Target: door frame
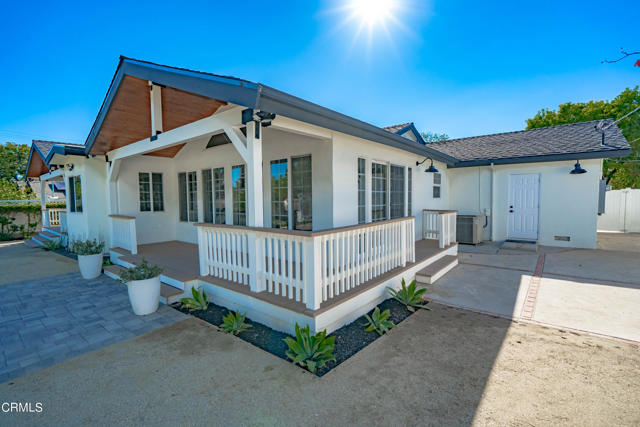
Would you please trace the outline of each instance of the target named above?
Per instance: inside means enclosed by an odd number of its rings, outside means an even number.
[[[509,173],[508,177],[507,188],[507,202],[506,206],[508,211],[510,209],[509,204],[511,196],[511,176],[516,175],[533,175],[537,176],[537,206],[536,237],[532,238],[514,237],[510,235],[510,212],[507,211],[506,232],[507,240],[534,241],[538,242],[540,231],[540,198],[541,188],[540,184],[541,178],[541,173],[531,173],[517,172],[515,173]]]

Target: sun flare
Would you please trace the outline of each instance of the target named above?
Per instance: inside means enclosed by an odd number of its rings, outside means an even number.
[[[390,18],[393,18],[393,13],[397,6],[397,2],[394,0],[351,0],[349,6],[351,10],[353,17],[360,19],[361,23],[371,27],[380,24],[384,25]]]

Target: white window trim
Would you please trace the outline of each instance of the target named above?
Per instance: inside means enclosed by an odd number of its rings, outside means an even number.
[[[138,212],[144,214],[149,213],[160,212],[164,212],[165,201],[164,194],[164,172],[138,171]],[[149,180],[150,202],[150,211],[144,211],[140,210],[140,198],[139,175],[141,173],[145,173],[149,175]],[[153,174],[161,174],[162,195],[163,209],[161,210],[155,210],[154,207],[153,182]]]
[[[82,190],[84,179],[81,174],[76,174],[74,175],[67,176],[66,185],[68,184],[69,178],[73,178],[74,180],[73,192],[74,198],[74,206],[76,210],[71,211],[71,205],[69,199],[67,205],[68,207],[67,212],[70,214],[76,214],[83,215],[84,211],[85,203],[84,205],[83,195],[84,191]],[[81,195],[80,199],[82,207],[82,211],[77,211],[77,207],[77,205],[75,201],[76,197],[75,186],[75,178],[80,176],[81,188]],[[69,195],[69,191],[67,191],[65,196]]]
[[[292,226],[293,220],[293,212],[291,208],[292,198],[292,159],[294,158],[311,157],[312,167],[312,186],[313,184],[313,156],[311,152],[307,153],[299,154],[282,157],[277,157],[266,160],[269,166],[268,174],[269,208],[268,223],[270,228],[273,228],[271,205],[272,200],[271,183],[271,161],[287,160],[288,186],[288,203],[289,207],[288,212],[288,230],[293,230]],[[313,186],[312,188],[312,199],[313,197]]]
[[[198,170],[192,171],[187,170],[185,171],[181,170],[176,173],[176,178],[179,183],[179,175],[184,172],[185,176],[186,195],[187,221],[180,219],[180,207],[178,206],[178,222],[185,223],[195,223],[199,222],[200,216],[200,209],[202,205],[202,201],[200,195],[201,191],[199,191],[198,178]],[[196,180],[196,221],[190,221],[191,214],[190,216],[191,211],[190,207],[189,174],[195,172]],[[178,203],[179,205],[179,196],[178,194]]]

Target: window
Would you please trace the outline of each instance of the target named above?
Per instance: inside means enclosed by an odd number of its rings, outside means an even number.
[[[289,189],[288,182],[288,163],[287,159],[271,161],[270,173],[271,179],[271,224],[272,228],[279,228],[288,229],[288,193]]]
[[[213,202],[212,179],[212,172],[210,169],[202,170],[202,177],[203,199],[203,214],[204,216],[203,221],[206,223],[213,223]]]
[[[404,204],[405,199],[404,178],[404,167],[391,165],[390,170],[390,215],[391,219],[400,218],[404,216],[405,207]]]
[[[245,168],[244,164],[232,167],[233,211],[233,225],[246,225],[246,191]]]
[[[293,229],[300,230],[312,230],[312,167],[311,156],[294,157],[291,159],[292,167],[292,215]]]
[[[408,207],[407,216],[411,216],[412,214],[412,168],[408,168]]]
[[[225,197],[225,187],[224,168],[214,168],[213,171],[213,183],[214,197],[215,219],[215,223],[220,224],[226,224]]]
[[[81,176],[73,176],[68,178],[69,185],[68,193],[69,207],[70,212],[83,212],[82,203]]]
[[[358,220],[358,224],[362,224],[366,222],[366,160],[362,158],[358,158]]]
[[[178,174],[179,194],[179,217],[180,221],[197,222],[198,218],[197,205],[197,174],[194,170],[193,172],[184,173],[184,172]]]
[[[388,205],[387,194],[387,166],[379,163],[372,163],[372,222],[381,221],[387,219],[387,209]]]
[[[433,176],[433,198],[440,198],[441,196],[441,174],[439,173],[434,173]]]
[[[163,198],[162,173],[151,173],[141,172],[139,175],[139,208],[141,212],[156,211],[164,211]]]

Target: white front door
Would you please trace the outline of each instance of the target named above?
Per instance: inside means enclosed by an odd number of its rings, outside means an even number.
[[[508,238],[512,239],[537,240],[538,236],[539,174],[510,174],[509,179],[508,218]]]

